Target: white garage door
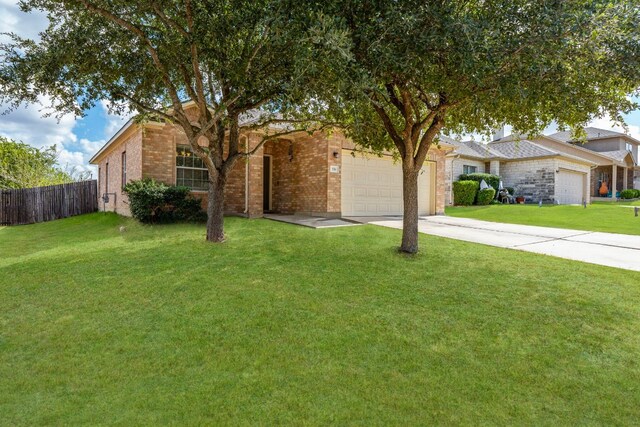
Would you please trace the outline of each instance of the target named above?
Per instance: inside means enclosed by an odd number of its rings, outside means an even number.
[[[341,192],[342,216],[370,216],[403,215],[402,185],[402,167],[387,156],[380,158],[376,157],[364,158],[359,154],[353,157],[350,150],[344,150],[342,154],[342,168],[341,175],[342,187]],[[435,168],[430,162],[425,162],[418,181],[419,188],[418,201],[420,215],[426,215],[433,214],[435,210],[433,196],[434,192]]]
[[[557,176],[557,184],[556,189],[558,202],[561,204],[579,204],[583,203],[584,197],[584,182],[585,174],[566,170],[560,170]]]

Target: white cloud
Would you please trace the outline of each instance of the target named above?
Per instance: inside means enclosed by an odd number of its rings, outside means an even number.
[[[58,163],[64,168],[70,169],[75,168],[82,171],[95,169],[87,163],[91,156],[104,144],[104,140],[91,141],[87,139],[79,139],[73,130],[78,120],[73,115],[66,115],[58,119],[52,116],[48,117],[42,117],[47,110],[40,105],[24,105],[0,118],[0,135],[23,142],[38,148],[55,146],[58,153]],[[49,105],[49,98],[43,96],[40,101],[44,105]]]
[[[31,104],[21,106],[15,110],[3,116],[0,122],[0,134],[15,140],[19,140],[39,148],[44,146],[59,145],[76,141],[77,137],[73,134],[72,130],[76,123],[76,119],[71,115],[66,115],[58,119],[52,116],[48,117],[42,117],[47,111],[42,105],[49,105],[51,100],[45,96],[40,98],[41,105]]]
[[[111,101],[103,100],[99,103],[104,111],[106,121],[105,130],[105,134],[109,137],[113,135],[131,118],[132,114],[128,114],[123,116],[118,115],[109,113],[111,104],[112,105]]]
[[[48,21],[44,13],[36,11],[29,13],[25,13],[21,11],[16,0],[0,0],[0,32],[13,32],[23,37],[34,39],[38,39],[38,33],[42,31],[47,27]],[[0,36],[0,41],[7,41],[6,36]]]

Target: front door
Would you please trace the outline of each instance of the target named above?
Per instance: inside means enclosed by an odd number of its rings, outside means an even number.
[[[272,176],[272,157],[265,155],[263,158],[263,211],[268,212],[272,210],[272,196],[271,192],[272,188],[271,182]]]

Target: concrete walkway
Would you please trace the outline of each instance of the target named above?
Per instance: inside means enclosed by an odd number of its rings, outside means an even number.
[[[433,216],[420,219],[419,231],[423,233],[493,246],[543,254],[590,263],[636,271],[640,271],[640,236],[596,232],[489,222],[471,219],[442,216]],[[402,229],[402,219],[390,219],[379,221],[364,221],[376,225]]]

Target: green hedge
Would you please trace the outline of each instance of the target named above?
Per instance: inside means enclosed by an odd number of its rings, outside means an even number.
[[[620,198],[623,199],[631,199],[639,197],[638,194],[639,192],[640,194],[640,190],[630,189],[626,189],[620,192]]]
[[[188,187],[178,186],[168,186],[151,179],[144,179],[129,182],[124,189],[128,196],[131,215],[142,223],[166,223],[182,221],[201,221],[206,219],[206,213],[202,210],[200,201],[192,196]]]
[[[479,190],[477,194],[477,205],[488,205],[494,200],[496,192],[497,191],[492,188],[487,188],[489,189]]]
[[[464,174],[460,175],[459,180],[463,181],[468,180],[476,181],[479,183],[483,180],[497,192],[499,188],[500,177],[496,175],[484,173],[473,173],[469,174]]]
[[[475,200],[477,192],[478,192],[479,184],[477,181],[469,180],[462,180],[460,181],[453,182],[454,200],[454,204],[457,205],[468,206],[473,204]]]

